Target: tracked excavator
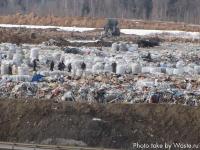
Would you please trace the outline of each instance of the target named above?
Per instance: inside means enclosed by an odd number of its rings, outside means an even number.
[[[118,27],[118,23],[119,24],[117,19],[108,19],[106,25],[104,26],[104,30],[102,35],[103,37],[107,37],[120,36],[120,28]]]

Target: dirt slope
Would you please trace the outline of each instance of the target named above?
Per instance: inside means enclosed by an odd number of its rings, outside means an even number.
[[[102,30],[97,30],[85,32],[81,33],[82,32],[74,32],[56,31],[56,29],[45,29],[47,30],[35,29],[15,28],[0,28],[0,43],[9,43],[22,44],[26,43],[33,44],[41,44],[42,42],[46,42],[52,39],[56,40],[56,41],[60,42],[59,46],[78,46],[76,47],[83,46],[87,46],[89,47],[94,46],[98,47],[105,46],[107,46],[103,44],[90,44],[90,43],[82,45],[76,44],[70,44],[65,40],[89,40],[100,39]],[[185,42],[199,43],[200,39],[184,38],[186,39],[174,37],[162,35],[158,35],[153,37],[158,38],[162,41],[169,42],[180,42],[187,43]],[[122,41],[137,43],[135,42],[141,37],[134,35],[126,35],[122,34],[120,37],[116,37],[105,39],[104,40],[104,41],[108,40],[113,42]],[[109,45],[108,45],[109,48],[111,46]]]
[[[127,149],[132,147],[131,144],[135,142],[144,143],[162,143],[166,142],[169,143],[178,142],[196,144],[199,142],[200,130],[200,108],[195,108],[176,105],[147,105],[143,104],[137,105],[119,105],[121,104],[109,105],[85,104],[75,103],[77,104],[62,102],[64,103],[56,103],[49,101],[10,101],[0,100],[0,140],[3,141],[30,142],[35,142],[40,143],[46,139],[54,139],[50,142],[55,143],[55,138],[66,139],[71,139],[85,143],[89,146],[107,147]]]

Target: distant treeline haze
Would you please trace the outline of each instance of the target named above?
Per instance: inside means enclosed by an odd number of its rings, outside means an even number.
[[[0,14],[2,15],[13,14],[17,12],[24,13],[28,13],[33,12],[41,16],[49,15],[60,16],[89,16],[93,17],[120,18],[127,18],[142,19],[155,20],[178,21],[183,22],[196,23],[196,24],[200,23],[200,0],[0,0]]]

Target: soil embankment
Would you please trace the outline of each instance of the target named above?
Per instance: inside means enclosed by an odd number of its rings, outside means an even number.
[[[199,141],[200,131],[199,133],[200,115],[200,107],[189,107],[178,105],[150,105],[146,104],[130,105],[120,105],[122,104],[107,105],[72,103],[62,102],[64,103],[55,103],[51,101],[12,101],[0,100],[0,141],[25,142],[29,142],[57,144],[73,143],[77,145],[84,145],[98,147],[107,147],[128,149],[132,147],[131,145],[136,142],[143,143],[174,143],[172,142],[181,143],[197,144]]]

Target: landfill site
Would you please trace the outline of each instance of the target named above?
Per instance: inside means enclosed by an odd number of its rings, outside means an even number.
[[[22,25],[10,23],[8,17],[0,26],[0,108],[0,141],[13,142],[80,146],[87,147],[96,147],[120,149],[134,149],[133,143],[148,144],[180,143],[199,144],[200,128],[200,46],[200,26],[196,25],[190,30],[190,25],[184,26],[177,23],[176,29],[168,28],[166,24],[164,29],[160,28],[154,29],[152,24],[148,29],[148,22],[135,29],[127,27],[121,20],[113,19],[104,20],[101,26],[86,26],[80,27],[49,26],[42,24],[31,24],[26,22]],[[157,27],[162,26],[163,22],[156,22]],[[132,24],[142,24],[139,20]]]

